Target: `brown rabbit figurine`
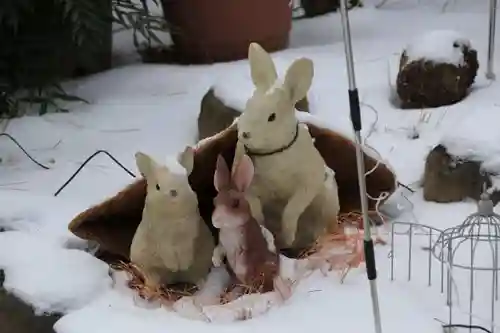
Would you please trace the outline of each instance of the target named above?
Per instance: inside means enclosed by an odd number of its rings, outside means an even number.
[[[215,249],[212,257],[214,266],[220,266],[225,255],[230,269],[240,284],[252,288],[251,290],[261,292],[277,291],[282,300],[288,299],[291,295],[291,287],[279,276],[280,270],[280,258],[275,246],[273,235],[251,215],[249,204],[245,197],[245,192],[251,183],[254,173],[254,167],[250,158],[245,154],[231,173],[223,157],[219,154],[214,179],[214,184],[218,194],[215,199],[215,207],[212,217],[213,226],[220,230],[218,245]]]

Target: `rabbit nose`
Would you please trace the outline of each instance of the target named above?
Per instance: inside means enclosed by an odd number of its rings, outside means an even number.
[[[244,132],[243,131],[242,136],[244,139],[249,139],[251,135],[250,134],[249,132]]]

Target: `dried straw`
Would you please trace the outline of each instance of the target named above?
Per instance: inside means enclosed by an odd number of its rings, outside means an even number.
[[[342,227],[340,233],[327,235],[318,239],[312,247],[302,252],[297,258],[307,260],[306,271],[298,275],[301,276],[290,283],[292,288],[301,280],[318,269],[324,274],[333,270],[339,270],[342,283],[349,272],[352,268],[358,267],[364,260],[362,237],[362,216],[360,212],[354,211],[340,215],[338,221]],[[111,266],[116,270],[125,271],[129,277],[128,287],[136,291],[140,297],[149,301],[158,300],[165,305],[171,305],[184,296],[193,296],[197,290],[197,286],[181,286],[169,287],[161,286],[152,290],[144,285],[144,275],[138,266],[132,263],[121,261]],[[256,279],[247,285],[240,284],[234,279],[230,286],[224,291],[220,298],[220,304],[226,304],[244,295],[259,293],[263,293],[263,278],[254,278]],[[376,238],[375,243],[386,244],[383,240]],[[348,229],[354,229],[354,232],[346,233]],[[326,263],[327,269],[321,269]],[[338,253],[339,248],[343,253]],[[336,249],[337,253],[331,253]]]
[[[129,277],[128,287],[136,291],[141,298],[149,301],[158,300],[162,303],[170,305],[179,299],[184,296],[193,296],[197,289],[197,286],[188,286],[186,285],[171,287],[160,286],[152,290],[144,285],[144,275],[138,266],[130,262],[127,263],[122,261],[113,265],[113,268],[121,271],[125,271]]]
[[[300,254],[299,258],[308,260],[306,267],[310,275],[314,271],[318,269],[325,275],[332,270],[336,270],[340,271],[340,278],[342,283],[351,269],[359,267],[364,261],[363,242],[363,220],[361,212],[353,211],[352,212],[341,214],[338,219],[339,223],[342,227],[341,232],[334,234],[329,234],[319,238],[311,248]],[[386,242],[377,236],[375,240],[375,244],[381,244],[385,246]],[[370,211],[369,214],[378,214],[374,211]],[[343,250],[339,254],[338,250]],[[303,278],[308,275],[300,277]],[[326,269],[324,268],[326,263]]]

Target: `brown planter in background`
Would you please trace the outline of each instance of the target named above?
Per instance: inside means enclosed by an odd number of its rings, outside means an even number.
[[[269,52],[277,51],[287,47],[291,28],[292,15],[289,0],[162,0],[162,5],[165,17],[175,30],[171,32],[175,51],[184,62],[195,63],[208,63],[239,60],[247,57],[249,42],[256,42]]]
[[[332,12],[337,11],[340,6],[340,0],[301,0],[301,5],[305,13],[305,17],[313,17],[326,14]]]

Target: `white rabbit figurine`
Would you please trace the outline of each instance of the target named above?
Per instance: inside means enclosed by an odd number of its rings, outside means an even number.
[[[212,253],[215,246],[213,237],[208,227],[199,214],[197,195],[189,186],[188,177],[193,168],[194,160],[194,150],[188,146],[178,157],[178,162],[181,166],[175,168],[157,164],[152,158],[141,152],[136,153],[136,162],[139,170],[146,180],[147,184],[147,192],[142,219],[133,238],[130,250],[131,261],[139,267],[145,276],[145,287],[154,292],[161,284],[188,283],[196,284],[199,288],[207,276],[212,266]]]
[[[255,167],[255,176],[250,186],[248,199],[254,216],[261,223],[268,223],[267,227],[274,233],[280,243],[280,248],[291,248],[307,244],[294,244],[298,228],[315,234],[313,238],[321,236],[324,230],[337,228],[337,216],[340,208],[336,183],[329,187],[325,181],[325,162],[315,146],[308,130],[297,121],[294,104],[305,97],[312,83],[313,73],[313,65],[311,60],[303,58],[294,61],[288,69],[283,82],[279,82],[275,66],[271,57],[259,44],[251,43],[249,47],[249,58],[251,74],[255,89],[237,123],[238,129],[238,142],[236,150],[235,163],[246,153],[250,156]],[[271,225],[277,221],[265,221],[264,215],[268,209],[276,211],[277,206],[281,207],[281,225]],[[300,220],[300,224],[311,223],[311,218],[321,226],[309,230],[307,225],[299,226],[299,218],[307,209],[307,220]]]

